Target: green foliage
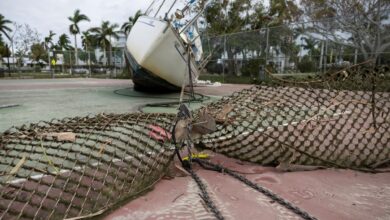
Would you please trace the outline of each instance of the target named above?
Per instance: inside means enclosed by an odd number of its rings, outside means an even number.
[[[88,56],[88,52],[84,52],[84,51],[78,54],[79,59],[87,63],[88,62],[88,58],[90,58],[91,62],[95,62],[93,63],[97,62],[96,56],[94,52],[89,52],[89,54]]]
[[[93,46],[97,46],[98,45],[97,40],[94,35],[92,35],[90,31],[85,31],[83,32],[82,33],[82,37],[81,35],[82,42],[82,46],[84,50],[90,50]]]
[[[88,30],[93,34],[93,37],[98,45],[99,46],[104,49],[104,57],[106,57],[106,51],[108,50],[112,50],[111,40],[112,38],[117,39],[119,38],[119,32],[118,27],[119,27],[117,23],[112,24],[111,25],[109,21],[103,21],[100,27],[95,27]],[[111,53],[109,57],[108,63],[111,63],[112,58],[111,57]]]
[[[301,16],[302,12],[293,1],[277,0],[272,0],[268,12],[262,2],[258,2],[243,0],[225,0],[221,1],[215,1],[211,3],[206,12],[207,29],[208,33],[214,35],[229,34],[220,38],[220,40],[211,41],[209,52],[216,53],[216,59],[221,58],[225,48],[228,57],[226,61],[228,73],[232,74],[236,67],[235,57],[242,56],[245,61],[250,55],[254,59],[263,60],[264,64],[267,44],[266,40],[268,34],[268,46],[273,48],[274,52],[278,54],[283,53],[288,56],[293,60],[296,60],[300,49],[295,43],[295,39],[300,34],[286,25],[281,25],[287,22],[295,21]],[[254,60],[244,65],[244,74],[250,74],[249,71],[255,71],[254,66]],[[264,29],[257,31],[235,34],[230,34],[246,30],[250,29],[258,29],[263,27]]]
[[[232,33],[245,29],[244,25],[247,20],[248,16],[248,11],[251,7],[251,0],[241,0],[231,1],[225,0],[223,1],[213,1],[206,11],[206,18],[208,25],[208,32],[214,34],[219,34]],[[241,16],[244,12],[245,16]]]
[[[313,62],[309,56],[305,55],[302,59],[298,64],[298,70],[302,73],[304,73],[315,72],[317,67],[316,68],[315,62]]]
[[[0,34],[4,34],[8,39],[10,39],[9,32],[10,32],[13,30],[7,25],[11,24],[11,21],[7,19],[5,19],[5,18],[1,13],[0,16]]]
[[[121,29],[127,36],[133,26],[140,16],[144,15],[143,14],[141,10],[137,10],[137,11],[134,16],[130,16],[126,22],[122,25]]]
[[[77,9],[72,17],[68,17],[68,20],[71,21],[71,25],[69,26],[69,30],[71,34],[76,35],[80,33],[80,29],[79,28],[78,23],[82,21],[90,21],[90,20],[86,15],[82,14],[81,14],[79,9]]]
[[[43,58],[43,57],[46,53],[45,49],[43,45],[39,43],[36,43],[31,46],[31,50],[32,58],[36,61],[38,61]]]
[[[56,46],[54,47],[58,50],[68,50],[72,48],[70,45],[70,40],[68,35],[64,34],[63,34],[61,35],[60,35]]]
[[[390,14],[390,5],[388,0],[354,0],[350,1],[328,0],[302,0],[301,5],[305,12],[306,17],[314,21],[311,26],[312,32],[340,45],[347,45],[358,49],[359,53],[363,54],[365,60],[370,59],[377,59],[379,54],[390,48],[390,26],[389,22]]]
[[[10,49],[9,49],[8,45],[1,42],[0,43],[0,58],[3,57],[10,57],[11,53]]]
[[[2,41],[1,34],[0,35],[0,60],[3,57],[9,57],[11,53],[11,52],[7,44],[6,44]]]
[[[53,38],[56,34],[52,31],[50,29],[49,34],[49,35],[44,38],[44,45],[46,50],[50,49],[49,48],[53,47]]]
[[[252,59],[250,60],[249,60],[243,64],[241,71],[244,77],[245,76],[251,76],[249,77],[257,76],[257,75],[259,72],[260,66],[264,64],[264,61],[257,59]]]
[[[110,22],[108,21],[103,21],[100,27],[94,27],[90,29],[89,30],[89,31],[92,35],[96,41],[97,45],[101,47],[105,50],[109,49],[110,44],[110,40],[108,39],[113,38],[118,39],[119,37],[118,33],[120,32],[117,30],[118,26],[117,24],[110,24]]]

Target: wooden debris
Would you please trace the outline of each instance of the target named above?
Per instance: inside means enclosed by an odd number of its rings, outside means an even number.
[[[321,169],[323,169],[326,168],[322,166],[318,166],[302,165],[292,164],[284,162],[281,162],[276,168],[278,171],[289,172],[310,171]]]
[[[9,175],[13,175],[17,173],[23,165],[24,164],[26,160],[26,156],[24,155],[20,161],[19,159],[19,161],[14,168],[10,171]]]
[[[228,119],[227,116],[234,108],[234,106],[230,104],[227,104],[223,106],[221,111],[216,115],[215,121],[218,123],[225,123],[227,120]]]
[[[72,132],[57,132],[59,133],[53,132],[55,133],[46,133],[42,134],[42,137],[51,137],[55,138],[59,141],[75,142],[76,138],[76,134]]]

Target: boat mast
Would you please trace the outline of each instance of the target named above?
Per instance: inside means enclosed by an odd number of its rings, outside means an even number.
[[[164,1],[162,2],[154,16],[154,18],[155,18],[161,9],[164,4],[165,4],[166,0],[162,0]]]
[[[168,15],[170,11],[171,11],[173,7],[177,2],[177,0],[174,0],[173,4],[171,6],[167,12],[165,14],[164,20],[168,21],[166,20],[168,20]]]

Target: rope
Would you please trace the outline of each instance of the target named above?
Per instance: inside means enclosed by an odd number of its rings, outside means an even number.
[[[243,176],[242,176],[227,168],[220,165],[215,164],[208,161],[197,159],[199,158],[193,158],[193,161],[199,164],[202,168],[222,173],[226,173],[250,187],[263,194],[293,212],[301,217],[306,220],[316,220],[318,219],[314,217],[309,214],[305,211],[294,205],[271,191],[270,190],[256,184],[251,181]]]

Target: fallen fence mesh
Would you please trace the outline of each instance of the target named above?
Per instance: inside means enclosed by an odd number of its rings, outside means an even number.
[[[326,75],[305,82],[274,79],[273,86],[261,85],[235,93],[205,107],[219,123],[215,132],[204,136],[198,140],[198,145],[241,160],[254,162],[264,165],[291,165],[295,164],[345,168],[367,171],[372,171],[390,164],[390,93],[385,91],[375,91],[379,84],[382,90],[388,89],[389,84],[382,85],[386,76],[381,73],[382,69],[366,67],[355,67]],[[348,85],[350,90],[345,90]]]
[[[123,201],[138,195],[148,189],[163,176],[174,155],[175,149],[171,136],[176,116],[171,114],[130,113],[132,114],[101,114],[94,116],[67,118],[14,127],[0,134],[0,219],[56,219],[90,217],[100,214]],[[296,164],[355,169],[365,171],[381,171],[390,165],[390,94],[386,83],[387,75],[381,69],[369,67],[354,67],[340,71],[323,75],[305,82],[286,79],[275,79],[271,73],[272,82],[244,90],[207,105],[194,113],[194,120],[201,124],[199,117],[201,112],[208,112],[217,123],[216,130],[195,140],[198,147],[204,147],[231,157],[264,165]]]
[[[139,194],[149,187],[161,177],[172,158],[174,148],[169,139],[172,119],[170,115],[146,114],[117,114],[70,118],[38,123],[10,129],[0,136],[0,167],[1,171],[0,182],[0,219],[7,219],[14,218],[21,219],[60,219],[97,214],[118,203],[122,200]]]

